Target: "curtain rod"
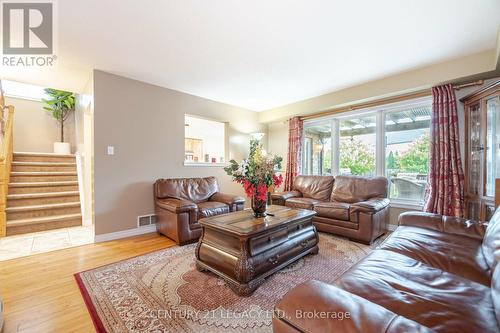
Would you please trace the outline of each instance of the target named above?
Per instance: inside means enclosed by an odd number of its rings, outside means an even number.
[[[452,87],[456,90],[459,90],[463,88],[480,85],[482,85],[484,84],[484,80],[477,80],[477,81],[461,84],[455,85]]]
[[[379,99],[374,101],[357,104],[328,110],[314,114],[303,116],[299,118],[302,120],[306,120],[318,118],[355,110],[378,106],[380,105],[393,103],[405,100],[410,99],[429,96],[431,95],[431,89],[426,89],[414,93],[396,96]]]
[[[363,103],[332,109],[317,113],[300,117],[301,120],[308,120],[332,115],[345,112],[352,111],[359,109],[367,108],[372,107],[393,103],[405,100],[429,96],[433,94],[431,88],[412,93],[380,99],[370,102]],[[478,80],[476,81],[462,84],[454,85],[453,87],[455,90],[459,90],[468,87],[480,85],[484,84],[484,80]]]

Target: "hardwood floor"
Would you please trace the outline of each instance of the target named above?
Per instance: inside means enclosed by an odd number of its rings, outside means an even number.
[[[154,233],[136,237],[60,250],[48,253],[0,262],[0,290],[5,306],[5,324],[3,333],[14,332],[94,332],[94,327],[77,285],[72,274],[124,259],[175,245],[174,241]]]

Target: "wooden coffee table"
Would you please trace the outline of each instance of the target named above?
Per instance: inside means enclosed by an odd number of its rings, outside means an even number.
[[[310,210],[294,209],[282,206],[269,206],[266,212],[270,214],[264,218],[254,218],[252,209],[201,219],[202,235],[199,240],[196,250],[196,266],[199,271],[208,270],[223,278],[234,292],[243,296],[249,295],[259,287],[267,277],[309,253],[317,254],[319,237],[311,219],[316,213]]]

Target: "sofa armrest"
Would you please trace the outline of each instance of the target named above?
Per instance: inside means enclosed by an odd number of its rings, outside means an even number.
[[[273,333],[288,332],[362,332],[366,333],[393,332],[431,332],[430,329],[363,298],[332,285],[315,280],[311,280],[296,287],[289,292],[285,296],[275,307],[273,321]]]
[[[163,199],[156,199],[156,205],[161,208],[162,208],[174,213],[179,213],[186,212],[197,209],[197,205],[193,202],[187,200],[175,198],[165,198]]]
[[[271,193],[271,198],[274,200],[281,200],[285,201],[288,199],[295,197],[302,197],[302,194],[298,191],[297,191],[293,190],[295,191],[291,191],[281,192]]]
[[[217,192],[210,197],[209,201],[212,201],[224,203],[230,206],[237,204],[243,204],[245,203],[245,199],[243,197],[235,195],[224,194],[219,192]]]
[[[445,233],[465,236],[476,239],[481,240],[483,239],[488,223],[480,221],[468,220],[463,218],[459,218],[424,212],[404,212],[399,217],[399,225],[404,226],[412,226],[430,229]]]
[[[389,205],[390,201],[388,198],[375,198],[366,201],[354,203],[350,205],[351,212],[366,212],[370,213],[370,212],[374,213],[379,211],[385,208]]]

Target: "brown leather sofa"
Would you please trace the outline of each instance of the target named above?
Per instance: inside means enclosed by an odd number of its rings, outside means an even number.
[[[274,333],[295,332],[363,332],[367,333],[390,332],[483,332],[500,332],[500,269],[497,265],[500,259],[500,207],[490,221],[486,223],[419,212],[403,213],[399,219],[400,226],[375,250],[345,273],[332,285],[317,281],[309,281],[291,290],[275,307],[276,316],[273,320]],[[344,320],[319,318],[305,319],[301,315],[308,312],[339,314],[344,314]],[[349,318],[345,319],[345,313],[350,313]]]
[[[154,185],[155,211],[157,218],[157,230],[162,234],[176,241],[176,243],[181,245],[197,241],[201,234],[201,228],[197,220],[203,218],[218,215],[240,210],[244,208],[245,199],[239,196],[223,194],[219,192],[219,187],[215,177],[200,178],[158,179]]]
[[[273,204],[282,205],[294,208],[302,208],[316,211],[317,213],[313,220],[316,227],[319,231],[327,232],[347,237],[354,240],[369,244],[375,239],[386,232],[389,208],[388,189],[388,180],[384,177],[339,176],[335,177],[329,176],[299,176],[294,180],[293,191],[274,193],[271,196]]]

